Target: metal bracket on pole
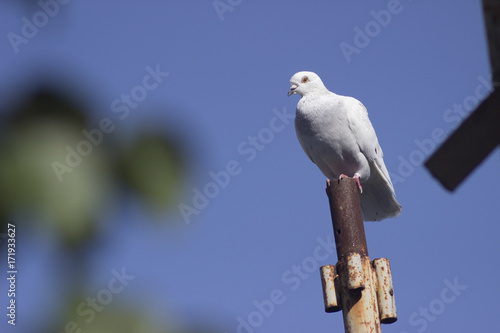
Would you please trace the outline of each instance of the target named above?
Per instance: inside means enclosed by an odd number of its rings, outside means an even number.
[[[325,307],[325,311],[329,313],[332,312],[337,312],[341,310],[340,303],[340,296],[337,291],[338,289],[335,285],[336,281],[338,281],[337,276],[334,265],[325,265],[320,268],[322,286],[323,290]]]
[[[388,324],[395,322],[397,320],[397,316],[391,270],[390,267],[389,259],[385,258],[379,258],[373,260],[372,264],[375,271],[377,285],[376,287],[378,304],[381,323]]]
[[[326,312],[334,312],[342,310],[344,322],[345,332],[351,333],[372,332],[381,332],[380,324],[396,322],[397,318],[389,260],[384,258],[376,259],[371,263],[368,253],[358,190],[355,180],[350,178],[343,178],[340,182],[327,180],[327,192],[329,199],[338,260],[336,265],[325,265],[320,268]]]

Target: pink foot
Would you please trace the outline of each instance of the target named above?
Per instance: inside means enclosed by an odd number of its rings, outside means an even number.
[[[350,177],[344,174],[341,174],[338,178],[339,181],[343,179],[344,178],[348,178]]]
[[[354,173],[356,174],[351,178],[354,178],[356,181],[356,183],[360,191],[360,193],[363,193],[363,190],[359,180],[360,176],[358,173]],[[342,174],[338,177],[338,181],[342,180],[344,178],[348,178],[350,177],[344,174]]]
[[[353,177],[356,181],[358,187],[360,191],[360,193],[363,193],[363,190],[359,180],[360,176],[358,173],[355,173],[355,175]]]

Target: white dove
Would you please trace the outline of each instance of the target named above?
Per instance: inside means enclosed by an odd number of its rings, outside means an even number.
[[[361,102],[351,97],[341,96],[327,90],[319,76],[312,72],[303,71],[294,74],[290,81],[291,87],[287,95],[297,94],[301,96],[296,109],[295,128],[298,139],[304,151],[328,179],[341,179],[345,177],[351,177],[355,178],[361,193],[360,198],[364,221],[379,221],[383,219],[399,215],[401,211],[401,206],[396,200],[393,186],[388,172],[383,160],[383,153],[365,107]]]

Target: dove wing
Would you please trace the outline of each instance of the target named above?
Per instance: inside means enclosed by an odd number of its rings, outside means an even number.
[[[351,103],[353,104],[348,115],[348,121],[349,127],[356,139],[359,149],[367,159],[369,163],[379,171],[393,192],[394,192],[393,186],[387,169],[383,160],[383,152],[373,127],[369,119],[366,107],[360,102],[353,98],[352,98]]]
[[[401,206],[396,200],[393,186],[387,169],[383,160],[383,152],[378,141],[375,131],[369,119],[367,110],[362,103],[352,98],[352,106],[348,116],[348,121],[349,127],[356,139],[359,149],[369,162],[371,174],[369,179],[363,185],[365,190],[360,197],[363,211],[364,220],[371,221],[379,221],[384,218],[397,216],[401,211]]]
[[[349,109],[347,117],[348,121],[348,125],[357,142],[359,149],[369,161],[372,161],[379,157],[383,157],[380,148],[376,134],[372,125],[369,119],[367,110],[362,103],[356,100],[352,99],[351,103],[354,104]]]

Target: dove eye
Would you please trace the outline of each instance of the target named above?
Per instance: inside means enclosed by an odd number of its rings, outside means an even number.
[[[301,81],[301,83],[305,83],[309,82],[309,78],[306,76],[304,76]]]

